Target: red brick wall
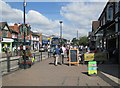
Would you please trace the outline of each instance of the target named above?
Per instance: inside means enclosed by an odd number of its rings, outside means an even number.
[[[9,26],[10,28],[18,33],[19,33],[19,28],[18,24],[14,24],[14,26]]]
[[[18,34],[19,32],[19,28],[18,24],[14,24],[14,32],[15,30]]]

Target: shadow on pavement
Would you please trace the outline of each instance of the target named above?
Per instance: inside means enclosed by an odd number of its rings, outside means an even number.
[[[88,73],[89,72],[83,72],[81,73],[86,75],[89,76]]]
[[[98,70],[107,74],[111,75],[115,77],[120,78],[120,72],[119,74],[120,70],[119,72],[120,65],[116,64],[102,64],[98,66]]]
[[[49,65],[54,65],[54,63],[52,62],[50,62]]]

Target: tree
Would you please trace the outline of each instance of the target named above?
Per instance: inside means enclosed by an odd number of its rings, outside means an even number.
[[[73,38],[72,41],[73,45],[79,45],[79,40],[75,38]]]
[[[83,37],[78,38],[80,39],[73,38],[72,41],[72,45],[84,45],[84,46],[88,45],[88,40],[87,36],[83,36]]]
[[[88,40],[87,36],[82,36],[84,37],[80,37],[79,40],[79,45],[84,45],[84,46],[88,45]]]

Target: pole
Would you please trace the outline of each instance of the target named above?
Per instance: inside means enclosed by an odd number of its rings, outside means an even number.
[[[24,58],[24,69],[26,69],[26,54],[25,50],[23,50],[24,56],[23,60]],[[24,27],[25,25],[25,13],[26,1],[24,0]],[[25,36],[26,34],[24,29],[23,28],[24,32],[24,47],[26,42]]]
[[[62,46],[62,23],[64,22],[60,21],[60,42]]]
[[[24,0],[24,25],[25,23],[25,10],[26,4],[26,0]]]

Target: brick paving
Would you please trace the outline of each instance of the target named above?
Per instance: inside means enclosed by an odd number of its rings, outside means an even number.
[[[41,62],[37,62],[30,68],[24,70],[24,69],[19,70],[12,73],[8,75],[3,76],[2,81],[2,85],[5,86],[111,86],[110,84],[104,81],[101,77],[97,76],[88,76],[87,73],[87,66],[85,65],[80,64],[79,66],[74,65],[70,66],[69,66],[66,64],[62,65],[54,66],[53,61],[54,63],[54,58],[48,58],[50,59],[46,59]],[[64,62],[67,63],[67,61]]]

